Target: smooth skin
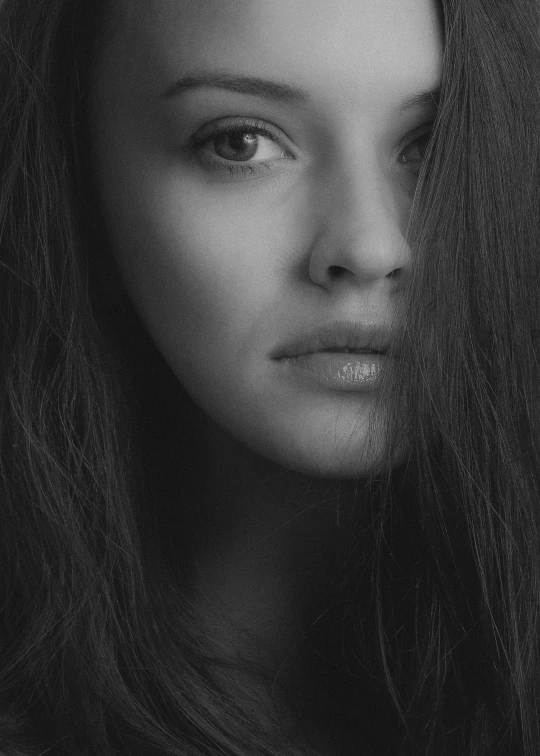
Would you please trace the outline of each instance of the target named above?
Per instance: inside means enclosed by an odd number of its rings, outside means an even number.
[[[425,140],[435,113],[429,98],[418,96],[438,88],[443,44],[436,9],[430,0],[118,0],[100,57],[90,107],[97,182],[114,254],[127,289],[147,329],[180,382],[209,417],[210,473],[195,533],[198,573],[189,596],[204,615],[200,632],[216,653],[263,663],[274,683],[272,689],[239,675],[240,688],[254,685],[262,707],[282,706],[279,722],[293,734],[297,724],[304,727],[305,741],[327,756],[362,753],[366,734],[358,731],[358,701],[350,678],[322,660],[333,644],[339,657],[339,624],[330,622],[323,651],[308,634],[328,609],[332,580],[343,558],[354,493],[342,480],[364,475],[380,462],[382,440],[369,444],[369,422],[375,403],[375,394],[334,391],[285,375],[271,355],[291,337],[336,320],[377,321],[399,327],[400,294],[412,258],[405,237]],[[236,137],[217,132],[236,127]]]
[[[374,404],[374,393],[345,393],[310,385],[287,374],[271,355],[293,336],[337,320],[382,322],[399,327],[399,295],[411,256],[405,237],[424,139],[435,114],[426,102],[410,106],[411,98],[438,87],[442,44],[435,8],[429,0],[202,0],[161,0],[124,3],[100,61],[92,103],[99,185],[114,249],[125,283],[145,324],[174,373],[209,417],[246,447],[288,469],[319,476],[341,478],[365,474],[380,457],[380,443],[368,446],[368,419]],[[228,139],[215,136],[215,128],[262,128],[251,161],[223,161]],[[232,76],[257,77],[293,89],[292,93],[230,91],[226,82]]]

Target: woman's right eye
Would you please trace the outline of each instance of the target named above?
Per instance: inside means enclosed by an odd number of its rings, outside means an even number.
[[[243,128],[220,133],[206,143],[205,148],[213,152],[222,159],[238,162],[246,162],[252,160],[270,160],[286,157],[284,150],[275,140],[256,131],[247,131]]]
[[[285,137],[274,126],[252,119],[227,119],[204,127],[191,139],[196,154],[204,169],[213,172],[227,171],[231,178],[251,178],[277,170],[279,161],[296,159],[285,145]]]

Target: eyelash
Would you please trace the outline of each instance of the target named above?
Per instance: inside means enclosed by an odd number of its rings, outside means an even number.
[[[407,165],[408,161],[404,157],[404,153],[413,146],[418,144],[424,142],[426,147],[432,135],[434,122],[432,121],[414,131],[406,143],[400,147],[398,157],[398,163]],[[414,175],[419,176],[420,170],[417,171],[409,169]]]
[[[191,138],[191,144],[203,166],[215,171],[224,170],[228,171],[231,177],[244,178],[258,176],[271,170],[275,162],[285,158],[279,158],[269,161],[260,160],[251,163],[231,161],[218,157],[203,149],[205,144],[225,134],[248,133],[268,138],[282,148],[289,159],[294,159],[292,152],[283,142],[283,135],[281,131],[272,127],[266,122],[255,119],[237,119],[223,123],[211,124],[204,127]]]
[[[283,133],[266,122],[255,119],[238,119],[205,126],[191,138],[191,145],[203,166],[212,171],[226,170],[232,178],[252,178],[272,170],[273,164],[285,158],[279,158],[269,161],[260,160],[254,162],[226,160],[203,149],[205,145],[222,135],[238,133],[248,133],[268,138],[281,147],[289,159],[295,159],[292,151],[283,144]],[[428,142],[432,132],[433,121],[422,126],[412,134],[412,138],[399,148],[398,162],[406,166],[408,162],[404,157],[404,153],[415,145],[424,141]],[[418,175],[419,171],[408,168],[412,174]]]

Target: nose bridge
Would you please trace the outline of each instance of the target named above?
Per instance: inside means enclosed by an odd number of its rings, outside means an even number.
[[[344,168],[336,169],[332,178],[326,183],[320,206],[323,217],[323,229],[313,254],[310,270],[319,283],[327,280],[331,270],[346,270],[362,281],[381,279],[404,267],[408,259],[408,249],[405,239],[406,214],[399,196],[399,191],[374,161],[354,168]]]

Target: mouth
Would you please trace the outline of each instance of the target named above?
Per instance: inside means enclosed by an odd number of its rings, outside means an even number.
[[[306,352],[305,354],[320,352],[332,353],[353,354],[385,354],[387,350],[381,350],[366,348],[335,347],[333,348],[327,348],[319,350],[315,350],[314,352]]]
[[[305,335],[292,340],[278,349],[273,357],[283,368],[287,376],[329,389],[360,392],[372,391],[379,385],[381,370],[388,360],[390,349],[390,327],[382,323],[355,323],[346,321],[332,323]]]
[[[364,355],[386,355],[390,348],[390,326],[384,322],[367,323],[347,321],[338,321],[326,325],[310,333],[298,336],[277,349],[273,355],[274,359],[292,358],[319,352]]]

